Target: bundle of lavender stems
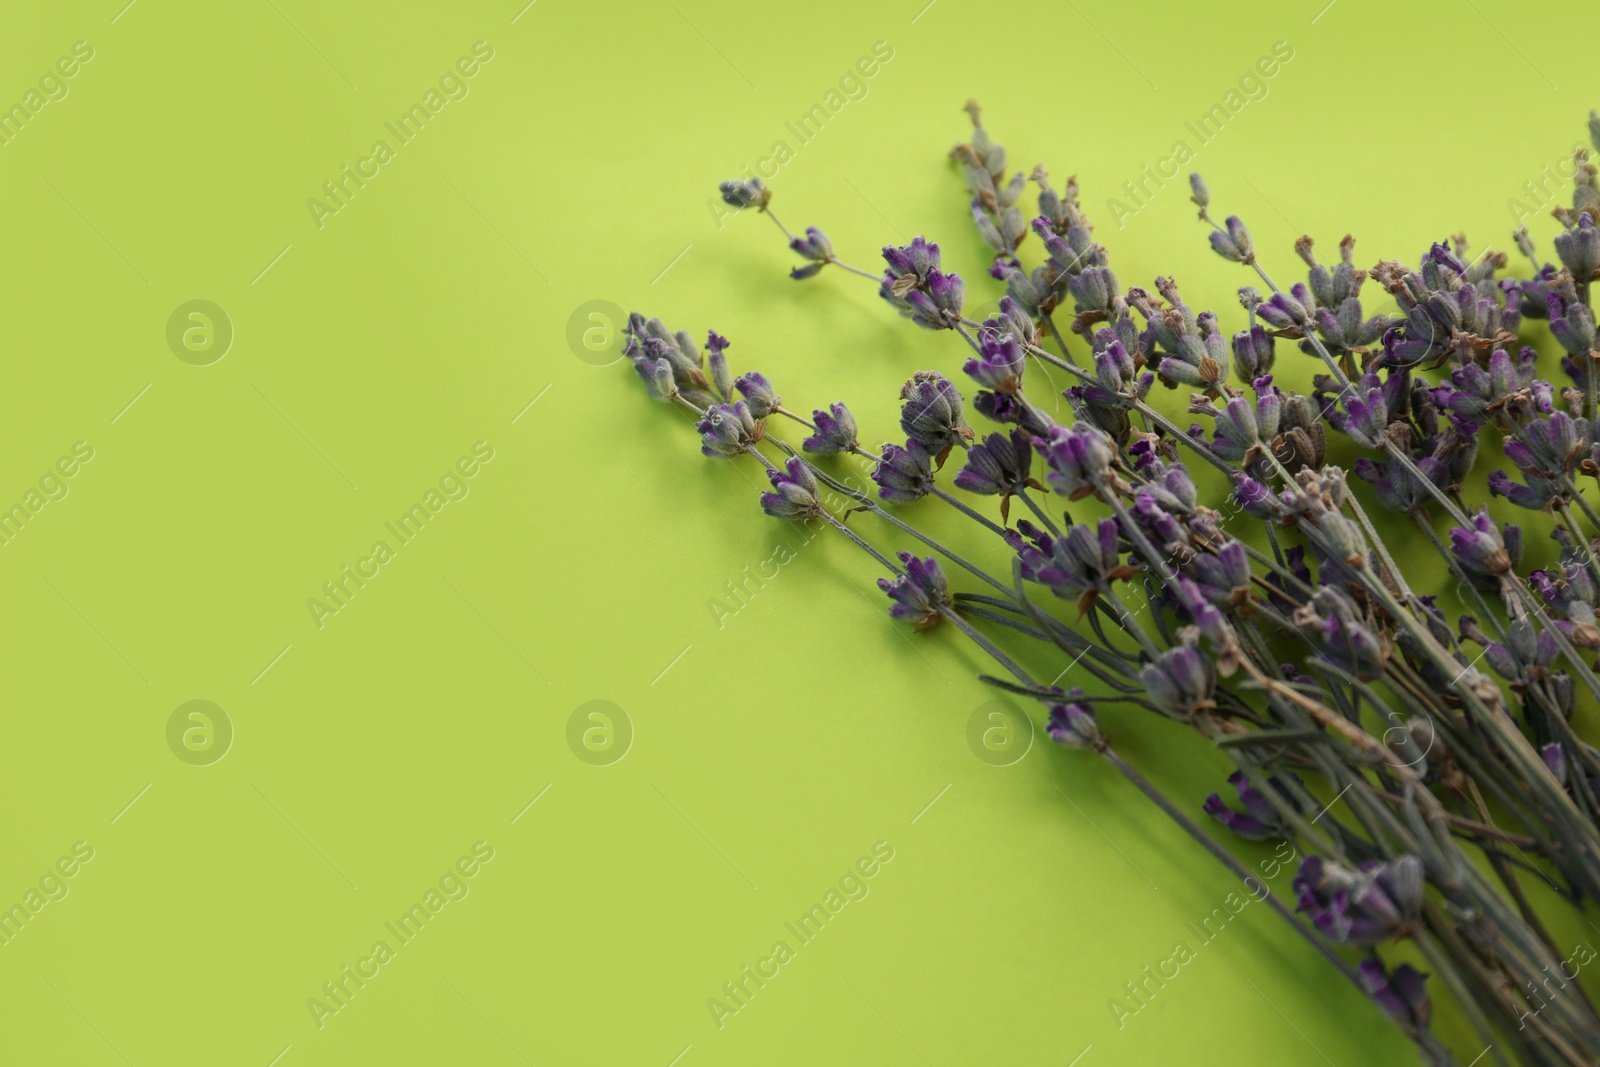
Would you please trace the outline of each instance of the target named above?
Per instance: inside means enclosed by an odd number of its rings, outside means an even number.
[[[1594,654],[1600,647],[1600,518],[1578,481],[1600,475],[1593,284],[1600,275],[1600,182],[1586,152],[1577,152],[1572,206],[1555,209],[1554,262],[1542,260],[1525,226],[1512,235],[1529,268],[1513,278],[1501,251],[1469,256],[1463,237],[1431,246],[1416,269],[1392,260],[1357,269],[1350,236],[1329,266],[1304,236],[1294,245],[1307,276],[1284,289],[1268,274],[1241,219],[1215,220],[1204,180],[1191,175],[1193,197],[1215,253],[1249,271],[1238,333],[1187,305],[1171,277],[1123,291],[1083,211],[1075,179],[1056,189],[1043,169],[1012,173],[971,103],[972,139],[951,151],[967,179],[976,229],[995,253],[990,273],[1007,294],[984,322],[965,317],[966,287],[926,239],[884,248],[881,277],[842,261],[820,229],[791,232],[771,210],[772,192],[757,178],[722,183],[724,201],[771,217],[803,264],[791,273],[802,281],[831,268],[870,278],[891,308],[922,329],[949,334],[975,392],[968,398],[940,372],[918,370],[901,389],[903,442],[868,452],[847,406],[793,410],[760,372],[732,375],[725,339],[711,331],[706,344],[635,313],[624,349],[651,396],[691,412],[706,456],[762,464],[772,485],[759,504],[771,517],[826,526],[872,558],[896,620],[956,628],[996,663],[988,684],[1039,701],[1051,739],[1111,764],[1401,1028],[1427,1064],[1600,1065],[1600,1014],[1574,977],[1585,959],[1550,932],[1579,926],[1600,896],[1600,752],[1573,727],[1600,702]],[[1117,752],[1095,711],[1111,702],[1184,724],[1233,760],[1232,801],[1181,802],[1165,795]],[[935,541],[900,510],[927,497],[979,524],[992,554],[973,561]],[[1289,899],[1274,892],[1218,839],[1289,840],[1302,858]],[[1438,552],[1455,588],[1417,589],[1378,534],[1381,526]],[[1040,643],[1084,688],[1041,682],[1005,650],[1024,640]],[[1451,1049],[1431,1026],[1435,996],[1453,1001],[1478,1045]],[[1281,352],[1317,367],[1309,396],[1275,384],[1272,371]],[[1537,319],[1566,354],[1551,379],[1522,337],[1533,331]],[[836,465],[841,454],[870,461],[877,495],[853,489]],[[1523,543],[1535,529],[1555,540],[1545,569],[1523,568]],[[1188,395],[1186,427],[1150,395],[1156,383]],[[1366,314],[1362,293],[1370,281],[1391,297],[1397,314]],[[1228,480],[1207,502],[1189,470],[1212,466]],[[1029,270],[1018,256],[1031,230],[1045,259]],[[966,423],[968,404],[999,428],[982,436]],[[1039,189],[1031,225],[1019,206],[1030,179]],[[781,419],[807,433],[797,448],[776,434]],[[879,548],[854,518],[912,551]],[[1066,376],[1062,420],[1050,374]],[[1492,469],[1484,480],[1474,470],[1485,441]],[[1600,152],[1600,115],[1590,114],[1590,137]]]

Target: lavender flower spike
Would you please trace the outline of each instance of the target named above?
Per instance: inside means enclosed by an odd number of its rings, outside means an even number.
[[[915,631],[928,630],[939,621],[941,610],[951,605],[946,579],[937,561],[932,557],[920,559],[903,550],[897,554],[905,569],[904,573],[894,579],[878,579],[878,586],[895,602],[890,609],[891,618],[916,620]]]

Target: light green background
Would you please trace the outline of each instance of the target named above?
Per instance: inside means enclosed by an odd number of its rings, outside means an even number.
[[[824,225],[842,255],[872,268],[878,245],[925,231],[988,297],[959,179],[943,158],[975,94],[1015,164],[1077,174],[1124,285],[1175,272],[1192,302],[1228,313],[1239,276],[1211,257],[1178,183],[1117,230],[1104,200],[1156,161],[1280,39],[1295,57],[1198,157],[1222,209],[1244,212],[1283,277],[1294,234],[1361,235],[1360,260],[1414,255],[1448,231],[1505,244],[1508,200],[1580,140],[1600,75],[1548,48],[1585,5],[1542,5],[1538,26],[1491,5],[1338,3],[1195,5],[640,2],[339,5],[101,0],[10,8],[0,35],[0,103],[17,100],[80,39],[95,55],[1,152],[0,503],[18,501],[81,440],[95,456],[0,554],[6,660],[0,903],[20,899],[79,840],[95,855],[0,954],[0,1062],[39,1064],[715,1064],[1405,1063],[1411,1052],[1262,909],[1250,908],[1121,1030],[1106,1004],[1230,892],[1229,880],[1102,767],[1039,742],[1013,767],[986,766],[964,739],[969,715],[994,695],[971,679],[982,663],[946,633],[916,643],[889,622],[860,557],[766,520],[754,508],[755,471],[704,462],[679,416],[644,400],[632,373],[579,360],[565,341],[569,315],[593,299],[730,335],[736,365],[763,369],[797,407],[849,398],[874,442],[891,435],[895,386],[915,366],[953,368],[960,352],[893,319],[867,285],[835,271],[802,288],[766,221],[712,211],[712,185],[787,143],[795,154],[772,182],[788,223]],[[480,839],[495,850],[469,887],[320,1030],[305,1005]],[[880,840],[895,850],[869,887],[719,1031],[705,1005]],[[480,440],[495,450],[469,487],[320,630],[305,605]],[[194,698],[224,707],[237,733],[220,763],[189,767],[166,747],[167,717]],[[621,763],[586,766],[564,740],[573,709],[600,698],[626,709],[636,737]],[[168,315],[194,298],[224,307],[236,336],[220,363],[188,366],[166,346]],[[494,58],[403,148],[385,130],[480,40]],[[894,56],[808,145],[786,129],[881,40]],[[396,156],[319,230],[305,202],[382,138]],[[719,628],[708,602],[783,542],[797,557]],[[1139,761],[1196,746],[1112,711],[1107,724]],[[1222,777],[1220,761],[1190,758],[1156,776],[1193,807]]]

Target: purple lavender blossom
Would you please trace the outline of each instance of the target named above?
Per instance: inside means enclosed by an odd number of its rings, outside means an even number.
[[[1406,936],[1419,925],[1423,899],[1423,865],[1419,858],[1407,854],[1389,863],[1369,861],[1355,871],[1311,855],[1303,861],[1293,883],[1298,899],[1298,910],[1307,914],[1319,931],[1336,943],[1370,945]]]
[[[885,273],[885,282],[899,290],[898,296],[918,285],[924,284],[932,272],[940,268],[940,247],[919,235],[906,246],[885,246],[881,253],[888,266]]]
[[[1375,959],[1361,961],[1357,968],[1363,986],[1384,1011],[1402,1025],[1425,1029],[1430,1025],[1432,1005],[1424,986],[1427,975],[1406,964],[1401,964],[1391,973],[1386,972],[1381,962]]]
[[[1028,484],[1033,454],[1030,436],[1020,430],[1013,430],[1010,434],[992,433],[969,449],[965,465],[955,478],[955,486],[974,494],[1008,496],[1021,493]]]
[[[1046,435],[1035,438],[1033,443],[1048,467],[1047,479],[1055,491],[1074,501],[1096,494],[1116,478],[1112,467],[1116,454],[1112,441],[1104,431],[1080,422],[1068,427],[1052,426]]]
[[[789,457],[784,469],[768,469],[768,476],[774,491],[760,495],[760,503],[763,511],[770,516],[780,519],[806,521],[817,517],[823,511],[817,496],[817,483],[806,462],[800,457]]]
[[[1111,312],[1119,292],[1117,278],[1108,267],[1089,267],[1068,278],[1068,288],[1075,301],[1075,312],[1080,315],[1104,315]]]
[[[881,457],[870,476],[880,487],[880,496],[885,500],[900,504],[912,503],[927,495],[934,486],[932,467],[933,456],[921,443],[913,439],[907,441],[904,447],[886,443],[882,448]]]
[[[919,325],[932,329],[951,329],[960,321],[964,304],[964,283],[958,274],[935,271],[930,274],[925,287],[911,290],[902,300],[907,315]]]
[[[1242,380],[1250,381],[1270,372],[1275,362],[1275,338],[1256,322],[1250,329],[1233,335],[1231,342],[1234,364]]]
[[[964,302],[964,284],[959,276],[939,269],[939,247],[919,236],[906,246],[888,246],[883,249],[883,256],[888,265],[880,287],[880,296],[918,324],[931,329],[948,329],[959,323]]]
[[[897,554],[904,568],[904,573],[894,579],[880,578],[877,585],[895,602],[889,611],[892,618],[916,620],[915,630],[922,631],[934,626],[941,618],[941,611],[950,605],[947,581],[936,559],[932,558],[919,559],[910,553],[902,551]]]
[[[1039,338],[1033,317],[1008,295],[999,301],[999,314],[984,320],[978,331],[980,340],[997,339],[1008,334],[1024,345],[1035,344]]]
[[[961,395],[950,381],[936,371],[919,371],[903,385],[901,392],[902,404],[900,423],[903,430],[911,439],[920,443],[931,453],[937,454],[958,443],[970,440],[974,434],[964,421]]]
[[[1425,484],[1413,474],[1410,469],[1397,463],[1377,462],[1367,458],[1359,458],[1352,469],[1357,476],[1372,484],[1379,501],[1390,509],[1409,514],[1433,502],[1434,497]],[[1449,472],[1440,460],[1430,455],[1413,459],[1415,466],[1437,487],[1442,489],[1447,487]]]
[[[742,209],[754,206],[763,209],[771,198],[771,192],[759,178],[753,177],[747,180],[728,180],[719,184],[719,191],[724,201],[731,206]]]
[[[707,334],[708,363],[711,373],[711,380],[719,396],[726,401],[732,399],[733,381],[724,352],[731,344],[726,338],[711,330]]]
[[[1139,681],[1144,686],[1148,698],[1163,714],[1182,720],[1188,720],[1198,713],[1214,707],[1216,672],[1212,661],[1192,645],[1179,645],[1163,653],[1139,671]]]
[[[679,395],[670,361],[664,358],[656,359],[646,357],[634,360],[634,367],[644,383],[651,398],[662,401],[671,401]]]
[[[702,453],[713,458],[735,458],[750,451],[763,436],[764,426],[753,417],[748,405],[743,400],[729,404],[719,404],[710,408],[696,426],[702,440]]]
[[[1547,298],[1550,331],[1567,351],[1574,356],[1583,357],[1596,346],[1596,324],[1593,312],[1579,300],[1565,300],[1554,291]]]
[[[781,404],[781,400],[770,383],[761,373],[752,371],[735,378],[734,387],[744,396],[752,416],[757,419],[765,419],[775,412]]]
[[[1195,556],[1190,565],[1194,581],[1200,593],[1208,602],[1217,607],[1232,609],[1249,605],[1251,598],[1252,576],[1249,557],[1243,544],[1236,540],[1230,540],[1214,552],[1203,552]]]
[[[1324,412],[1330,425],[1367,448],[1379,448],[1383,446],[1388,420],[1388,406],[1384,388],[1377,375],[1369,373],[1351,384],[1350,393],[1345,396],[1343,412],[1330,405]]]
[[[981,386],[1006,394],[1016,394],[1021,388],[1026,356],[1021,344],[1009,333],[994,335],[984,331],[980,336],[980,352],[977,358],[968,359],[963,366],[964,372]]]
[[[1287,824],[1268,798],[1251,783],[1243,771],[1235,770],[1227,780],[1233,786],[1244,809],[1242,813],[1229,807],[1218,793],[1211,793],[1202,806],[1205,812],[1222,822],[1232,833],[1249,840],[1261,840],[1284,837],[1288,834]],[[1283,786],[1274,779],[1269,779],[1269,783],[1283,793]]]
[[[1553,242],[1558,256],[1563,264],[1580,284],[1594,280],[1600,270],[1600,229],[1588,213],[1582,213],[1576,226],[1556,236]]]
[[[1267,454],[1270,444],[1278,434],[1282,403],[1280,395],[1276,389],[1270,388],[1261,393],[1254,405],[1243,396],[1232,397],[1219,407],[1212,408],[1217,428],[1211,447],[1222,458],[1238,463],[1248,464]]]
[[[1498,586],[1499,578],[1511,570],[1515,562],[1499,529],[1484,507],[1471,516],[1471,528],[1454,527],[1449,531],[1452,553],[1462,569],[1468,576]],[[1516,539],[1516,544],[1520,549],[1520,532]]]
[[[1076,601],[1080,613],[1089,609],[1098,595],[1109,592],[1113,581],[1129,578],[1137,572],[1121,561],[1119,529],[1116,519],[1107,518],[1095,526],[1072,524],[1061,537],[1051,537],[1027,522],[1019,522],[1016,530],[1007,532],[1006,539],[1018,554],[1024,578],[1048,586],[1057,597]]]
[[[828,411],[813,410],[812,417],[816,430],[815,434],[804,439],[802,446],[805,452],[822,455],[853,452],[857,446],[857,426],[853,416],[843,403],[833,403]]]
[[[1257,308],[1257,313],[1264,322],[1276,329],[1285,330],[1310,326],[1316,305],[1315,299],[1305,285],[1297,283],[1287,292],[1276,292]]]
[[[1091,709],[1078,703],[1057,703],[1049,705],[1049,719],[1046,730],[1052,740],[1064,747],[1083,750],[1098,751],[1103,750],[1107,742],[1098,728],[1096,717]]]
[[[802,280],[814,276],[821,271],[823,267],[835,259],[830,242],[821,230],[813,226],[806,229],[804,236],[797,236],[790,239],[789,248],[809,262],[805,266],[792,268],[791,277],[795,280]]]
[[[972,397],[973,408],[980,414],[994,422],[1017,425],[1033,437],[1048,432],[1048,426],[1039,420],[1032,410],[1023,404],[1013,395],[981,390]]]
[[[1230,215],[1225,220],[1226,229],[1221,231],[1212,231],[1208,236],[1213,250],[1225,259],[1241,263],[1251,263],[1254,259],[1253,243],[1250,233],[1238,216]]]

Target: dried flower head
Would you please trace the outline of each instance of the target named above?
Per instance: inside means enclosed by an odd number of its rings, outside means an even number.
[[[917,632],[929,629],[939,621],[942,612],[951,606],[947,582],[938,562],[933,558],[918,558],[907,551],[896,554],[905,570],[894,579],[878,579],[878,585],[894,603],[890,609],[890,615],[897,619],[915,620]]]

